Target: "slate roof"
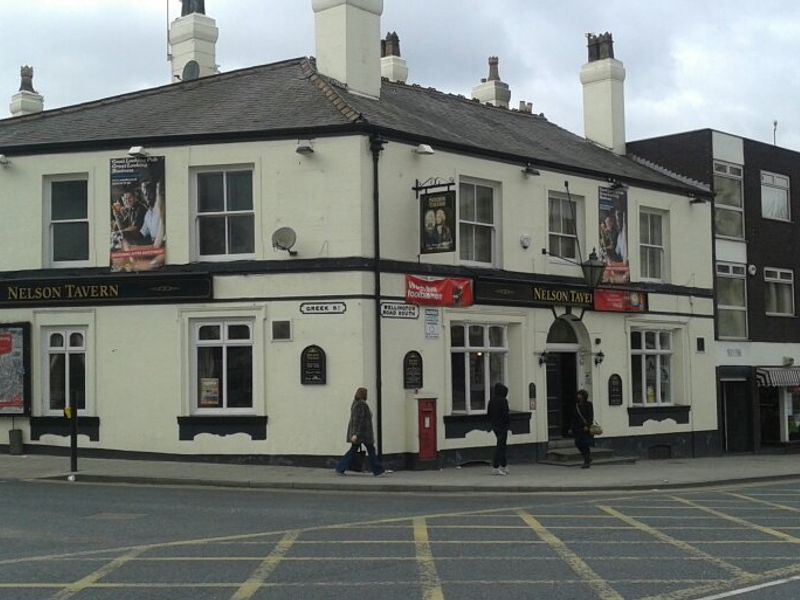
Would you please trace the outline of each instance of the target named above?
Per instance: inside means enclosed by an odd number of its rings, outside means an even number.
[[[150,144],[221,139],[227,136],[268,137],[302,131],[371,128],[392,135],[525,161],[530,160],[533,164],[619,177],[633,181],[696,191],[698,187],[598,146],[538,116],[480,104],[467,98],[417,86],[383,81],[380,100],[348,93],[345,87],[316,73],[313,59],[301,58],[244,69],[192,81],[183,82],[26,116],[0,120],[0,152],[10,155],[44,150],[75,151],[83,145],[121,146],[131,141]]]

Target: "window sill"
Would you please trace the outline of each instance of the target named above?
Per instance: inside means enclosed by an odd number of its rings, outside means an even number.
[[[765,313],[765,316],[773,318],[796,318],[798,317],[794,314],[790,314],[772,313]]]
[[[453,414],[444,416],[445,434],[446,439],[464,438],[472,431],[491,431],[491,426],[485,413],[477,414]],[[526,434],[530,433],[530,428],[531,412],[522,412],[510,411],[510,431],[514,434]]]
[[[222,415],[191,416],[178,417],[179,435],[179,441],[192,441],[197,434],[206,433],[223,437],[240,433],[244,433],[250,436],[252,440],[266,440],[268,416],[260,416]]]
[[[65,437],[71,436],[71,422],[66,418],[62,416],[46,416],[42,417],[30,417],[30,434],[31,440],[38,440],[44,435],[55,435]],[[78,416],[78,434],[88,436],[91,441],[99,442],[99,431],[100,421],[99,417]]]
[[[628,407],[629,423],[629,427],[640,427],[647,421],[651,420],[660,422],[668,419],[672,419],[678,424],[688,424],[691,407],[687,405],[664,404],[658,405],[638,405]]]

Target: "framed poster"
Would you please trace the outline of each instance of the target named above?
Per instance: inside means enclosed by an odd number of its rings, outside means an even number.
[[[14,323],[12,324],[0,324],[0,416],[7,415],[29,415],[31,403],[30,341],[30,323]]]
[[[412,350],[407,353],[403,360],[403,375],[404,389],[421,389],[423,386],[423,360],[420,353]]]
[[[452,252],[456,251],[455,220],[455,191],[441,191],[422,195],[420,199],[420,254],[425,254],[447,252]]]
[[[623,403],[623,390],[622,379],[619,374],[613,374],[609,377],[608,384],[608,390],[609,406],[621,406]]]
[[[324,350],[320,346],[312,345],[307,347],[302,351],[301,358],[301,385],[326,385],[326,355]]]

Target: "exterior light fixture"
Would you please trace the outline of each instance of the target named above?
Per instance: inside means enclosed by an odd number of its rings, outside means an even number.
[[[5,166],[3,167],[8,166],[10,162],[7,156],[3,154],[0,154],[0,165]]]
[[[436,153],[431,146],[427,144],[420,144],[411,150],[412,152],[418,155],[432,155]]]
[[[603,363],[605,357],[604,352],[600,351],[594,355],[594,362],[595,366],[598,366]]]
[[[587,260],[582,262],[580,264],[586,284],[592,289],[597,288],[602,278],[605,268],[605,264],[597,255],[594,247]]]
[[[128,151],[128,155],[132,157],[145,158],[149,156],[149,154],[143,146],[132,146]]]
[[[530,164],[532,163],[526,163],[525,167],[522,169],[522,173],[527,177],[532,176],[539,176],[541,173]]]
[[[540,353],[539,358],[539,365],[541,366],[545,364],[548,361],[549,357],[549,353],[546,351],[544,351]]]
[[[314,150],[312,140],[298,140],[296,151],[299,154],[308,156],[314,154]]]

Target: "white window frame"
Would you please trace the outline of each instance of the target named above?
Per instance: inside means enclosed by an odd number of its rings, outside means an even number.
[[[547,217],[547,244],[548,254],[554,262],[569,264],[575,264],[580,262],[583,243],[581,232],[583,231],[583,197],[552,190],[548,194]],[[574,232],[552,231],[550,229],[551,200],[558,200],[562,205],[562,216],[564,206],[571,206],[571,210],[574,218]],[[565,257],[555,252],[550,241],[551,236],[555,236],[562,238],[573,239],[575,242],[575,255],[570,257]]]
[[[54,355],[65,355],[64,381],[65,408],[70,406],[71,400],[69,396],[70,384],[70,370],[69,366],[72,356],[82,355],[84,364],[84,408],[78,410],[78,416],[92,415],[92,393],[93,389],[91,375],[89,328],[85,326],[49,326],[41,328],[42,368],[43,379],[41,381],[42,391],[42,414],[49,416],[64,416],[64,410],[51,408],[50,365],[50,358]],[[59,334],[63,336],[64,345],[55,349],[50,346],[51,335]],[[84,342],[79,346],[70,346],[70,340],[72,334],[80,334]]]
[[[194,226],[192,237],[193,254],[196,261],[221,262],[252,259],[256,257],[258,250],[259,230],[258,197],[256,192],[258,188],[256,182],[257,173],[253,164],[230,164],[232,165],[207,166],[191,169],[191,190]],[[226,221],[226,246],[228,245],[227,230],[228,217],[250,215],[253,220],[253,253],[231,253],[227,252],[223,254],[201,254],[200,247],[200,222],[202,218],[215,217],[224,217]],[[245,170],[251,174],[252,196],[252,209],[244,211],[227,211],[227,173],[244,172]],[[222,172],[223,176],[223,210],[219,212],[199,212],[199,188],[198,175]]]
[[[256,367],[256,319],[236,317],[204,318],[190,319],[189,326],[190,376],[189,381],[191,402],[190,409],[191,415],[254,415],[257,411],[257,393],[258,387],[256,378],[258,371]],[[227,387],[224,380],[220,382],[219,391],[222,402],[222,407],[201,407],[198,392],[199,376],[198,349],[202,347],[222,347],[223,377],[226,377],[227,353],[225,349],[231,347],[249,347],[251,351],[251,407],[227,407]],[[228,326],[244,325],[249,328],[250,335],[248,340],[228,340]],[[202,326],[220,326],[221,339],[213,340],[199,340],[199,331]]]
[[[792,218],[791,207],[790,180],[788,176],[761,170],[761,204],[762,218],[784,222],[791,222]],[[786,209],[787,219],[773,216],[768,216],[765,214],[764,197],[764,188],[781,190],[785,192]]]
[[[639,230],[640,246],[640,279],[644,281],[665,282],[669,280],[667,276],[668,261],[666,244],[668,237],[668,213],[647,208],[640,208],[640,226]],[[642,250],[659,253],[660,259],[660,265],[661,277],[652,277],[649,273],[645,273],[646,266],[649,262],[642,259]],[[661,245],[654,244],[649,240],[650,222],[651,218],[657,218],[660,220],[661,238]],[[648,221],[647,236],[647,241],[645,241],[645,233],[641,227],[641,221],[642,217],[646,217]]]
[[[716,263],[716,274],[717,278],[721,278],[738,279],[743,280],[744,302],[743,306],[721,304],[718,299],[717,307],[717,311],[743,312],[745,317],[745,332],[744,337],[730,336],[719,334],[720,339],[749,339],[749,328],[748,307],[746,266],[744,264],[726,263]]]
[[[634,397],[633,372],[631,372],[631,402],[633,406],[642,407],[671,406],[675,404],[674,400],[676,389],[676,380],[675,376],[677,367],[676,332],[671,329],[647,328],[636,327],[631,329],[628,335],[630,358],[634,356],[643,356],[640,362],[642,387],[641,396],[638,400]],[[646,374],[647,356],[654,356],[657,376],[655,394],[655,402],[647,402],[647,379]],[[671,398],[663,401],[660,381],[660,377],[662,369],[662,361],[664,356],[669,357],[669,387]],[[634,333],[641,333],[641,348],[633,349],[632,338]],[[655,334],[655,348],[646,348],[646,334]],[[664,334],[668,335],[670,340],[668,349],[662,349],[661,344],[661,337]]]
[[[459,177],[457,230],[456,234],[459,260],[461,264],[484,266],[499,266],[498,247],[498,235],[500,192],[499,184],[483,180],[466,177]],[[461,209],[461,187],[467,185],[476,188],[480,186],[492,190],[492,224],[486,223],[475,220],[467,220],[463,217]],[[462,257],[462,252],[465,248],[461,233],[462,225],[473,228],[486,228],[491,230],[491,260],[487,262]],[[477,189],[474,197],[477,198]]]
[[[507,386],[509,362],[509,323],[466,321],[451,322],[449,327],[451,334],[454,327],[464,327],[464,346],[452,346],[452,341],[448,342],[451,357],[450,364],[452,365],[452,355],[457,354],[463,355],[464,365],[464,382],[465,404],[464,410],[454,410],[453,405],[453,382],[454,374],[451,366],[450,399],[450,415],[486,414],[492,391],[490,354],[502,354],[503,383]],[[484,404],[483,409],[472,409],[470,399],[471,384],[470,380],[469,355],[476,353],[483,357],[484,381]],[[470,346],[469,333],[469,327],[484,327],[483,338],[483,344],[479,346]],[[489,340],[489,331],[490,327],[500,327],[503,332],[502,346],[491,346]]]
[[[92,238],[91,213],[92,205],[90,201],[91,195],[91,182],[88,173],[77,173],[79,174],[46,175],[44,179],[44,194],[45,204],[43,213],[45,230],[45,248],[46,264],[53,268],[70,268],[90,266],[92,259]],[[72,182],[70,181],[86,181],[86,217],[81,219],[71,219],[54,221],[52,217],[52,203],[53,199],[52,188],[54,183]],[[87,258],[83,260],[77,260],[55,261],[54,256],[55,247],[54,236],[55,224],[86,223],[87,227]]]
[[[715,160],[713,166],[713,177],[718,176],[730,180],[737,181],[740,193],[741,203],[740,207],[731,206],[715,202],[714,206],[715,210],[725,210],[735,212],[741,214],[742,230],[741,236],[733,236],[722,234],[716,232],[716,224],[714,231],[716,237],[738,240],[744,240],[746,236],[746,229],[744,208],[743,167],[744,166]]]
[[[769,267],[764,267],[765,296],[765,311],[767,316],[791,317],[795,317],[795,303],[794,276],[792,270]],[[790,286],[791,293],[790,297],[792,302],[791,311],[786,313],[769,311],[766,305],[766,297],[767,287],[771,285],[786,285]]]

